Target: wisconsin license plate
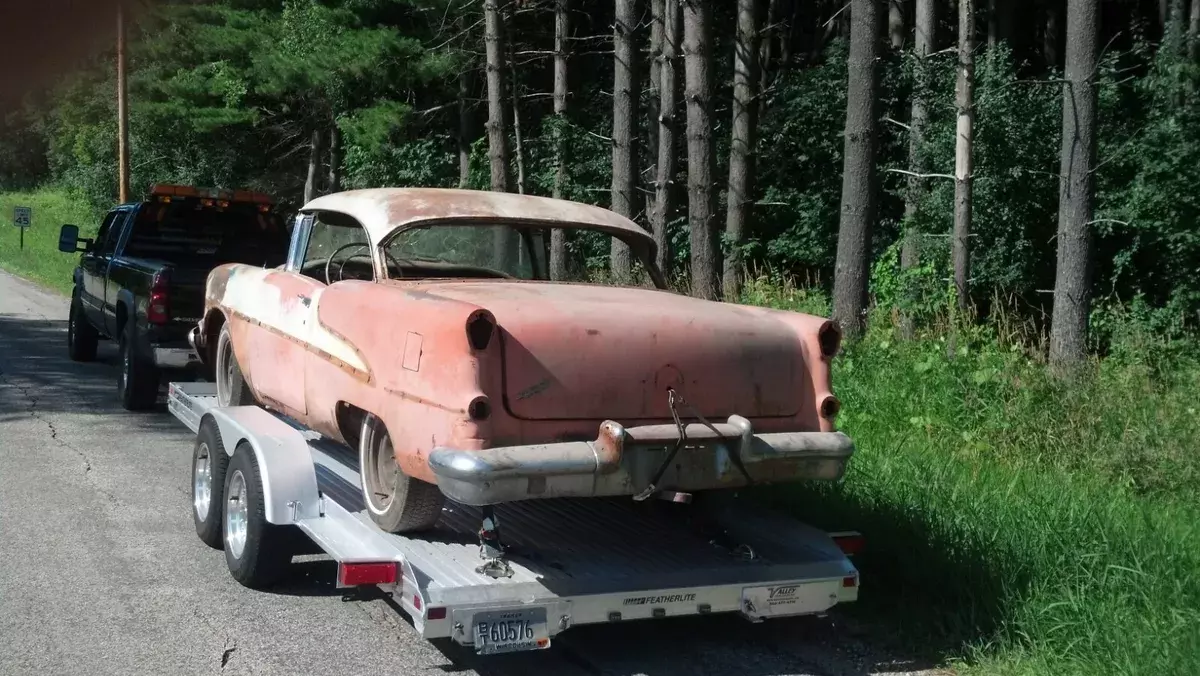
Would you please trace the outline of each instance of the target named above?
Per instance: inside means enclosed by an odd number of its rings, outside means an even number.
[[[550,646],[545,608],[530,608],[526,609],[482,612],[475,614],[473,618],[474,647],[477,653],[485,655],[544,649]]]

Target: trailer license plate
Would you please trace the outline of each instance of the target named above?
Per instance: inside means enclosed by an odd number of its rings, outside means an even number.
[[[485,655],[543,649],[549,647],[550,641],[547,628],[545,608],[530,608],[528,609],[483,612],[475,614],[473,619],[474,629],[474,645],[477,653]]]

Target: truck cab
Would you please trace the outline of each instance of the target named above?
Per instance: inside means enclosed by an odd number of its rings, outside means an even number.
[[[161,372],[195,369],[200,363],[186,336],[198,321],[203,307],[205,280],[210,269],[232,261],[270,268],[285,263],[289,238],[286,224],[268,195],[246,191],[222,191],[171,185],[154,185],[144,200],[116,206],[105,215],[93,239],[80,238],[78,226],[65,224],[60,232],[59,250],[69,253],[81,252],[74,279],[68,322],[68,352],[74,361],[93,361],[99,340],[110,339],[118,342],[119,360],[118,394],[126,410],[150,409],[156,401]]]

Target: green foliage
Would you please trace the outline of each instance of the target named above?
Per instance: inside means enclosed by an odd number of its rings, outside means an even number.
[[[42,285],[67,294],[72,286],[72,273],[79,260],[79,254],[60,253],[57,248],[60,225],[66,224],[79,225],[81,237],[93,237],[103,214],[95,211],[78,195],[59,190],[41,190],[30,192],[0,193],[0,268],[33,280]],[[11,224],[14,206],[27,206],[33,209],[33,225],[24,233],[24,249],[20,245],[20,230]]]
[[[956,359],[946,359],[945,337],[935,333],[916,341],[897,341],[886,317],[875,316],[867,336],[835,359],[834,385],[844,407],[838,425],[856,440],[857,451],[846,480],[835,485],[763,489],[761,496],[826,529],[859,529],[869,544],[856,561],[863,574],[863,594],[852,613],[892,623],[904,645],[927,647],[934,655],[960,664],[967,673],[1145,674],[1195,673],[1200,666],[1200,581],[1193,575],[1200,565],[1200,460],[1192,450],[1200,428],[1200,409],[1193,395],[1200,383],[1200,359],[1170,346],[1173,341],[1123,329],[1113,351],[1123,356],[1094,364],[1083,379],[1067,386],[1052,378],[1030,344],[1017,340],[1000,317],[959,334]],[[750,293],[757,302],[794,310],[793,292],[763,286]]]

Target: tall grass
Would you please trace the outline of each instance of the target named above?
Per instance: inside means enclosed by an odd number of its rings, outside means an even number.
[[[1077,380],[1065,385],[1050,377],[1036,352],[1003,322],[957,330],[954,358],[948,357],[943,331],[932,330],[912,341],[897,341],[887,315],[876,313],[870,333],[836,359],[835,390],[844,403],[839,425],[856,440],[857,452],[846,479],[836,485],[766,488],[762,496],[823,527],[862,530],[869,544],[857,561],[863,572],[862,596],[855,611],[894,627],[896,637],[914,648],[927,648],[968,672],[1038,674],[1200,674],[1200,387],[1200,365],[1184,352],[1153,368],[1137,358],[1097,361]],[[821,307],[816,294],[781,288],[774,282],[749,286],[746,299],[782,308]]]
[[[102,215],[96,213],[81,199],[72,196],[69,192],[55,189],[46,189],[33,192],[0,194],[0,267],[67,294],[72,286],[72,272],[79,258],[78,254],[67,254],[58,251],[57,245],[60,226],[67,223],[78,225],[82,236],[93,237]],[[13,224],[14,206],[30,206],[33,211],[32,226],[25,232],[23,249],[20,245],[20,232]]]

